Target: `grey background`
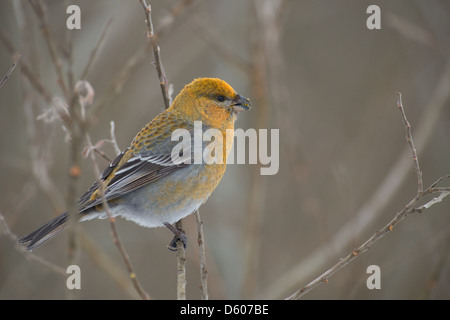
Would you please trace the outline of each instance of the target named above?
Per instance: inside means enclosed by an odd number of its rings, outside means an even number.
[[[375,1],[381,9],[381,30],[367,30],[366,10],[374,1],[283,1],[279,14],[271,17],[279,1],[192,1],[173,16],[171,9],[182,1],[151,1],[154,28],[163,31],[159,40],[165,70],[176,94],[194,78],[206,76],[223,78],[239,93],[251,99],[253,108],[239,116],[236,127],[280,129],[280,170],[275,176],[259,176],[257,165],[230,165],[221,183],[201,211],[206,237],[210,299],[285,298],[326,270],[381,228],[416,195],[416,180],[411,158],[400,167],[406,170],[405,179],[393,166],[407,146],[402,118],[396,106],[396,92],[400,90],[416,143],[423,146],[418,153],[425,186],[450,172],[450,111],[448,98],[439,110],[432,107],[432,100],[449,58],[450,5],[449,1]],[[111,99],[90,131],[93,142],[109,138],[109,122],[115,120],[117,141],[122,149],[127,147],[137,131],[162,110],[163,103],[151,52],[130,74],[120,93],[114,94],[107,86],[133,55],[148,44],[143,10],[138,1],[70,1],[81,8],[81,30],[68,31],[65,26],[67,1],[44,1],[55,38],[64,43],[68,33],[73,32],[73,77],[78,80],[108,20],[112,22],[87,78],[95,90],[97,100],[110,94]],[[60,122],[46,123],[35,118],[50,107],[30,86],[21,73],[21,62],[0,91],[0,210],[13,233],[19,236],[25,235],[61,212],[67,195],[69,151]],[[450,206],[448,198],[421,214],[411,215],[365,253],[303,298],[338,299],[450,299],[449,262]],[[66,289],[64,277],[26,258],[7,235],[0,233],[0,299],[128,299],[136,297],[128,281],[123,262],[111,238],[107,220],[82,223],[83,232],[112,260],[106,268],[99,266],[94,256],[82,247],[77,260],[82,272],[81,289],[72,295]],[[154,299],[174,299],[176,295],[176,255],[165,248],[172,236],[165,228],[149,229],[118,219],[117,229],[143,286]],[[62,97],[52,63],[36,16],[26,0],[14,9],[13,2],[2,0],[0,4],[0,27],[53,96]],[[194,299],[201,297],[195,221],[192,215],[183,222],[190,241],[187,253],[187,297]],[[67,236],[67,231],[33,253],[62,267],[67,268]],[[346,229],[344,242],[334,237],[369,203],[374,203],[377,210],[369,212],[369,223]],[[32,169],[32,160],[39,159],[56,191],[48,198]],[[84,159],[82,176],[78,185],[79,195],[95,180],[91,159]],[[374,264],[381,268],[381,290],[368,290],[366,268]],[[0,44],[0,75],[5,74],[13,61],[11,55]],[[372,200],[387,177],[401,184],[392,193],[387,188],[379,199]],[[32,30],[26,40],[20,28],[20,11]],[[115,269],[123,281],[121,285],[108,274]],[[111,158],[115,152],[108,144],[103,148]],[[258,217],[247,227],[252,211]],[[278,281],[289,274],[287,284]],[[99,158],[101,168],[109,163]],[[430,136],[419,135],[428,128]],[[424,121],[431,115],[436,119],[430,122]],[[255,268],[249,270],[249,261],[253,261]]]

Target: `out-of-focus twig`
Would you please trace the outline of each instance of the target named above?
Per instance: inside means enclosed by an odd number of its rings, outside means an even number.
[[[120,154],[121,152],[120,148],[119,148],[115,135],[115,123],[114,121],[110,121],[110,136],[111,140],[110,140],[113,146],[116,153],[116,156]]]
[[[252,86],[252,96],[258,106],[254,128],[270,128],[270,115],[272,106],[270,102],[272,97],[282,105],[287,96],[282,94],[280,90],[276,89],[283,86],[284,76],[280,75],[283,68],[283,59],[280,48],[281,27],[279,23],[281,13],[285,7],[285,1],[253,1],[253,10],[255,18],[252,41],[251,53],[250,74]],[[251,171],[251,190],[246,217],[247,218],[245,236],[246,249],[244,267],[244,275],[242,287],[243,298],[248,299],[254,298],[255,294],[258,290],[257,283],[262,247],[262,230],[264,222],[265,204],[268,187],[267,179],[262,178],[260,174],[260,164]]]
[[[188,6],[192,4],[193,0],[181,0],[175,5],[170,9],[169,13],[160,20],[159,25],[155,33],[157,37],[158,38],[162,37],[165,32],[167,32],[176,20],[177,17],[181,15]]]
[[[192,26],[195,30],[197,36],[208,44],[208,48],[212,49],[216,53],[222,58],[226,61],[236,66],[240,70],[246,74],[250,74],[251,70],[251,63],[232,50],[220,40],[221,38],[213,32],[209,24],[205,23],[204,20],[197,16],[194,16],[191,21]]]
[[[36,262],[40,264],[59,275],[65,278],[68,276],[64,268],[54,264],[41,257],[38,256],[31,252],[26,250],[23,246],[18,245],[18,239],[16,235],[12,232],[4,217],[0,211],[0,236],[2,233],[12,239],[15,244],[16,249],[23,253],[26,258],[32,261]]]
[[[403,37],[411,40],[420,44],[429,46],[433,46],[437,44],[436,40],[431,33],[424,29],[407,21],[407,20],[397,15],[389,12],[386,16],[386,21],[387,25],[395,30],[400,33]]]
[[[436,288],[436,284],[438,284],[440,279],[444,276],[450,268],[450,257],[447,252],[450,252],[450,233],[447,229],[446,236],[447,234],[447,240],[442,251],[442,253],[431,274],[427,282],[427,285],[420,300],[428,300],[433,298],[433,294]]]
[[[98,98],[90,113],[89,118],[93,119],[95,120],[104,109],[114,100],[116,96],[122,92],[122,88],[127,82],[130,78],[133,73],[142,65],[142,63],[148,59],[147,48],[145,45],[138,50],[125,62],[123,66],[112,79],[108,86],[108,87],[99,99]]]
[[[123,266],[118,264],[117,261],[107,254],[103,248],[99,247],[97,243],[81,228],[79,231],[80,239],[80,244],[91,259],[93,263],[105,273],[109,275],[128,296],[134,299],[138,299],[141,298],[135,287],[131,281],[130,283],[130,277],[123,271]]]
[[[85,80],[87,77],[90,71],[92,65],[95,59],[97,54],[103,43],[110,26],[112,22],[112,19],[109,19],[97,42],[97,43],[94,48],[91,52],[89,60],[83,71],[82,75],[81,75],[80,79]]]

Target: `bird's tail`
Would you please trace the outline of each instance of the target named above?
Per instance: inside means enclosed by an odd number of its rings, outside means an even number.
[[[31,251],[32,250],[38,247],[58,234],[66,228],[68,224],[68,216],[69,218],[68,212],[64,212],[64,213],[53,219],[38,229],[27,235],[23,237],[18,240],[21,244],[26,246],[27,250]]]

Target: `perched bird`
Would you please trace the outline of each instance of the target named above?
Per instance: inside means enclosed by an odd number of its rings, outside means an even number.
[[[175,99],[170,107],[157,116],[138,133],[130,145],[107,166],[101,176],[78,201],[78,212],[81,221],[97,218],[106,218],[107,214],[103,205],[101,187],[99,180],[103,182],[103,193],[112,216],[119,216],[145,227],[167,226],[175,235],[170,245],[176,249],[176,241],[182,240],[185,245],[185,236],[171,225],[198,209],[208,198],[222,179],[226,168],[226,158],[233,142],[230,138],[226,139],[227,131],[234,133],[234,123],[239,112],[250,109],[249,99],[237,94],[232,87],[222,80],[214,78],[199,78],[184,87]],[[223,138],[223,163],[198,163],[186,161],[173,161],[172,150],[180,141],[172,141],[172,133],[178,129],[183,129],[193,134],[194,124],[200,121],[202,130],[213,128],[219,130]],[[69,213],[65,212],[37,230],[19,239],[20,243],[26,246],[28,250],[33,250],[58,234],[68,226]],[[179,156],[185,159],[187,155],[180,152]],[[192,156],[195,148],[191,147],[190,151]]]

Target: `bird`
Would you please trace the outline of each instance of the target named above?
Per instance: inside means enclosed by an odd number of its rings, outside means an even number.
[[[149,228],[165,226],[175,234],[168,248],[176,251],[176,242],[181,240],[185,247],[187,238],[182,231],[175,228],[172,224],[193,213],[208,199],[223,177],[226,167],[226,159],[233,143],[234,125],[238,114],[251,108],[250,100],[239,94],[225,81],[217,78],[197,78],[183,88],[173,101],[171,105],[143,127],[134,138],[129,146],[123,151],[106,167],[101,175],[79,199],[76,212],[72,213],[66,211],[36,230],[18,240],[28,251],[32,251],[57,235],[69,226],[69,214],[77,215],[79,221],[109,217],[102,201],[107,203],[110,215],[114,218],[118,216]],[[171,137],[175,131],[194,133],[195,124],[201,124],[201,130],[216,129],[222,136],[223,140],[221,156],[224,160],[211,163],[190,161],[190,156],[195,156],[193,141],[189,142],[191,147],[179,152],[178,159],[174,159],[173,150],[180,142]],[[207,143],[202,140],[202,148]]]

